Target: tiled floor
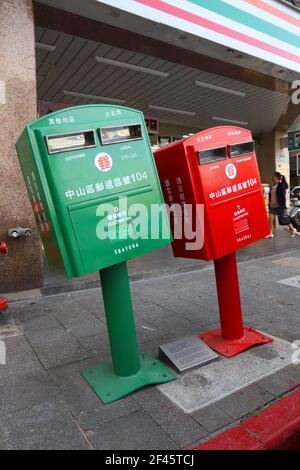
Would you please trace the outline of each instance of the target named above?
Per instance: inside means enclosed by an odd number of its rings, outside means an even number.
[[[300,383],[299,366],[290,366],[234,393],[198,411],[186,413],[178,407],[156,387],[146,388],[110,405],[103,405],[81,376],[80,371],[110,358],[105,319],[100,289],[92,289],[41,298],[37,300],[11,303],[9,310],[0,316],[0,332],[6,330],[7,365],[0,365],[0,448],[33,449],[37,448],[62,449],[173,449],[193,447],[211,435],[261,408]],[[132,287],[140,349],[156,356],[161,344],[218,326],[219,321],[213,269],[209,266],[201,270],[133,282]],[[239,270],[245,323],[290,342],[300,339],[299,290],[294,287],[278,283],[282,279],[299,275],[300,250],[289,253],[240,263]],[[7,336],[9,329],[14,333]]]

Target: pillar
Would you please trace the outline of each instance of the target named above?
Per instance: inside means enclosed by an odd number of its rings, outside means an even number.
[[[277,171],[284,175],[289,183],[290,177],[290,171],[289,158],[288,145],[287,132],[273,131],[272,132],[266,133],[260,135],[257,144],[257,156],[260,172],[262,183],[267,184],[271,184],[271,179],[274,172]]]
[[[43,280],[42,252],[40,239],[36,227],[15,149],[15,143],[27,123],[37,118],[36,91],[35,44],[32,0],[1,0],[0,6],[0,148],[0,241],[4,241],[8,244],[9,253],[5,263],[0,265],[0,293],[6,293],[41,287]],[[31,237],[13,240],[8,237],[8,230],[16,226],[27,227],[31,228],[33,233]]]

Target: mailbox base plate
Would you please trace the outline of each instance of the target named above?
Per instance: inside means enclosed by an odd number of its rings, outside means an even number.
[[[165,383],[176,380],[177,376],[166,366],[156,359],[145,353],[141,353],[140,358],[141,368],[136,374],[126,377],[117,376],[113,370],[112,360],[87,369],[81,372],[81,374],[86,380],[105,405],[120,399],[141,388],[150,385]]]
[[[210,348],[227,358],[233,357],[255,346],[272,342],[273,340],[267,337],[263,334],[257,331],[250,328],[244,327],[244,335],[241,339],[235,340],[227,340],[223,338],[222,334],[221,329],[217,329],[200,335],[199,338],[205,342]]]

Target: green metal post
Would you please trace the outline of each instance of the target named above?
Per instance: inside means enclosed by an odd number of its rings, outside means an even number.
[[[82,375],[105,404],[115,401],[147,385],[165,383],[176,379],[176,375],[166,366],[146,353],[139,353],[136,332],[133,308],[131,298],[127,266],[125,261],[110,267],[100,270],[100,276],[111,351],[112,360],[107,361],[82,371]]]
[[[100,276],[108,330],[113,366],[115,374],[122,377],[127,377],[136,374],[140,369],[140,362],[133,309],[131,297],[127,265],[125,261],[107,268],[100,270]]]

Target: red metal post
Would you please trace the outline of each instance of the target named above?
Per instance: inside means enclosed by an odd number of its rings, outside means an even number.
[[[214,261],[219,307],[222,335],[225,340],[236,340],[241,339],[244,335],[241,302],[237,266],[236,253],[234,252]]]
[[[258,331],[243,326],[242,312],[237,265],[236,253],[234,252],[214,261],[216,282],[217,286],[221,328],[201,334],[200,337],[209,347],[226,357],[229,358],[241,353],[254,346],[271,342],[273,340]]]

